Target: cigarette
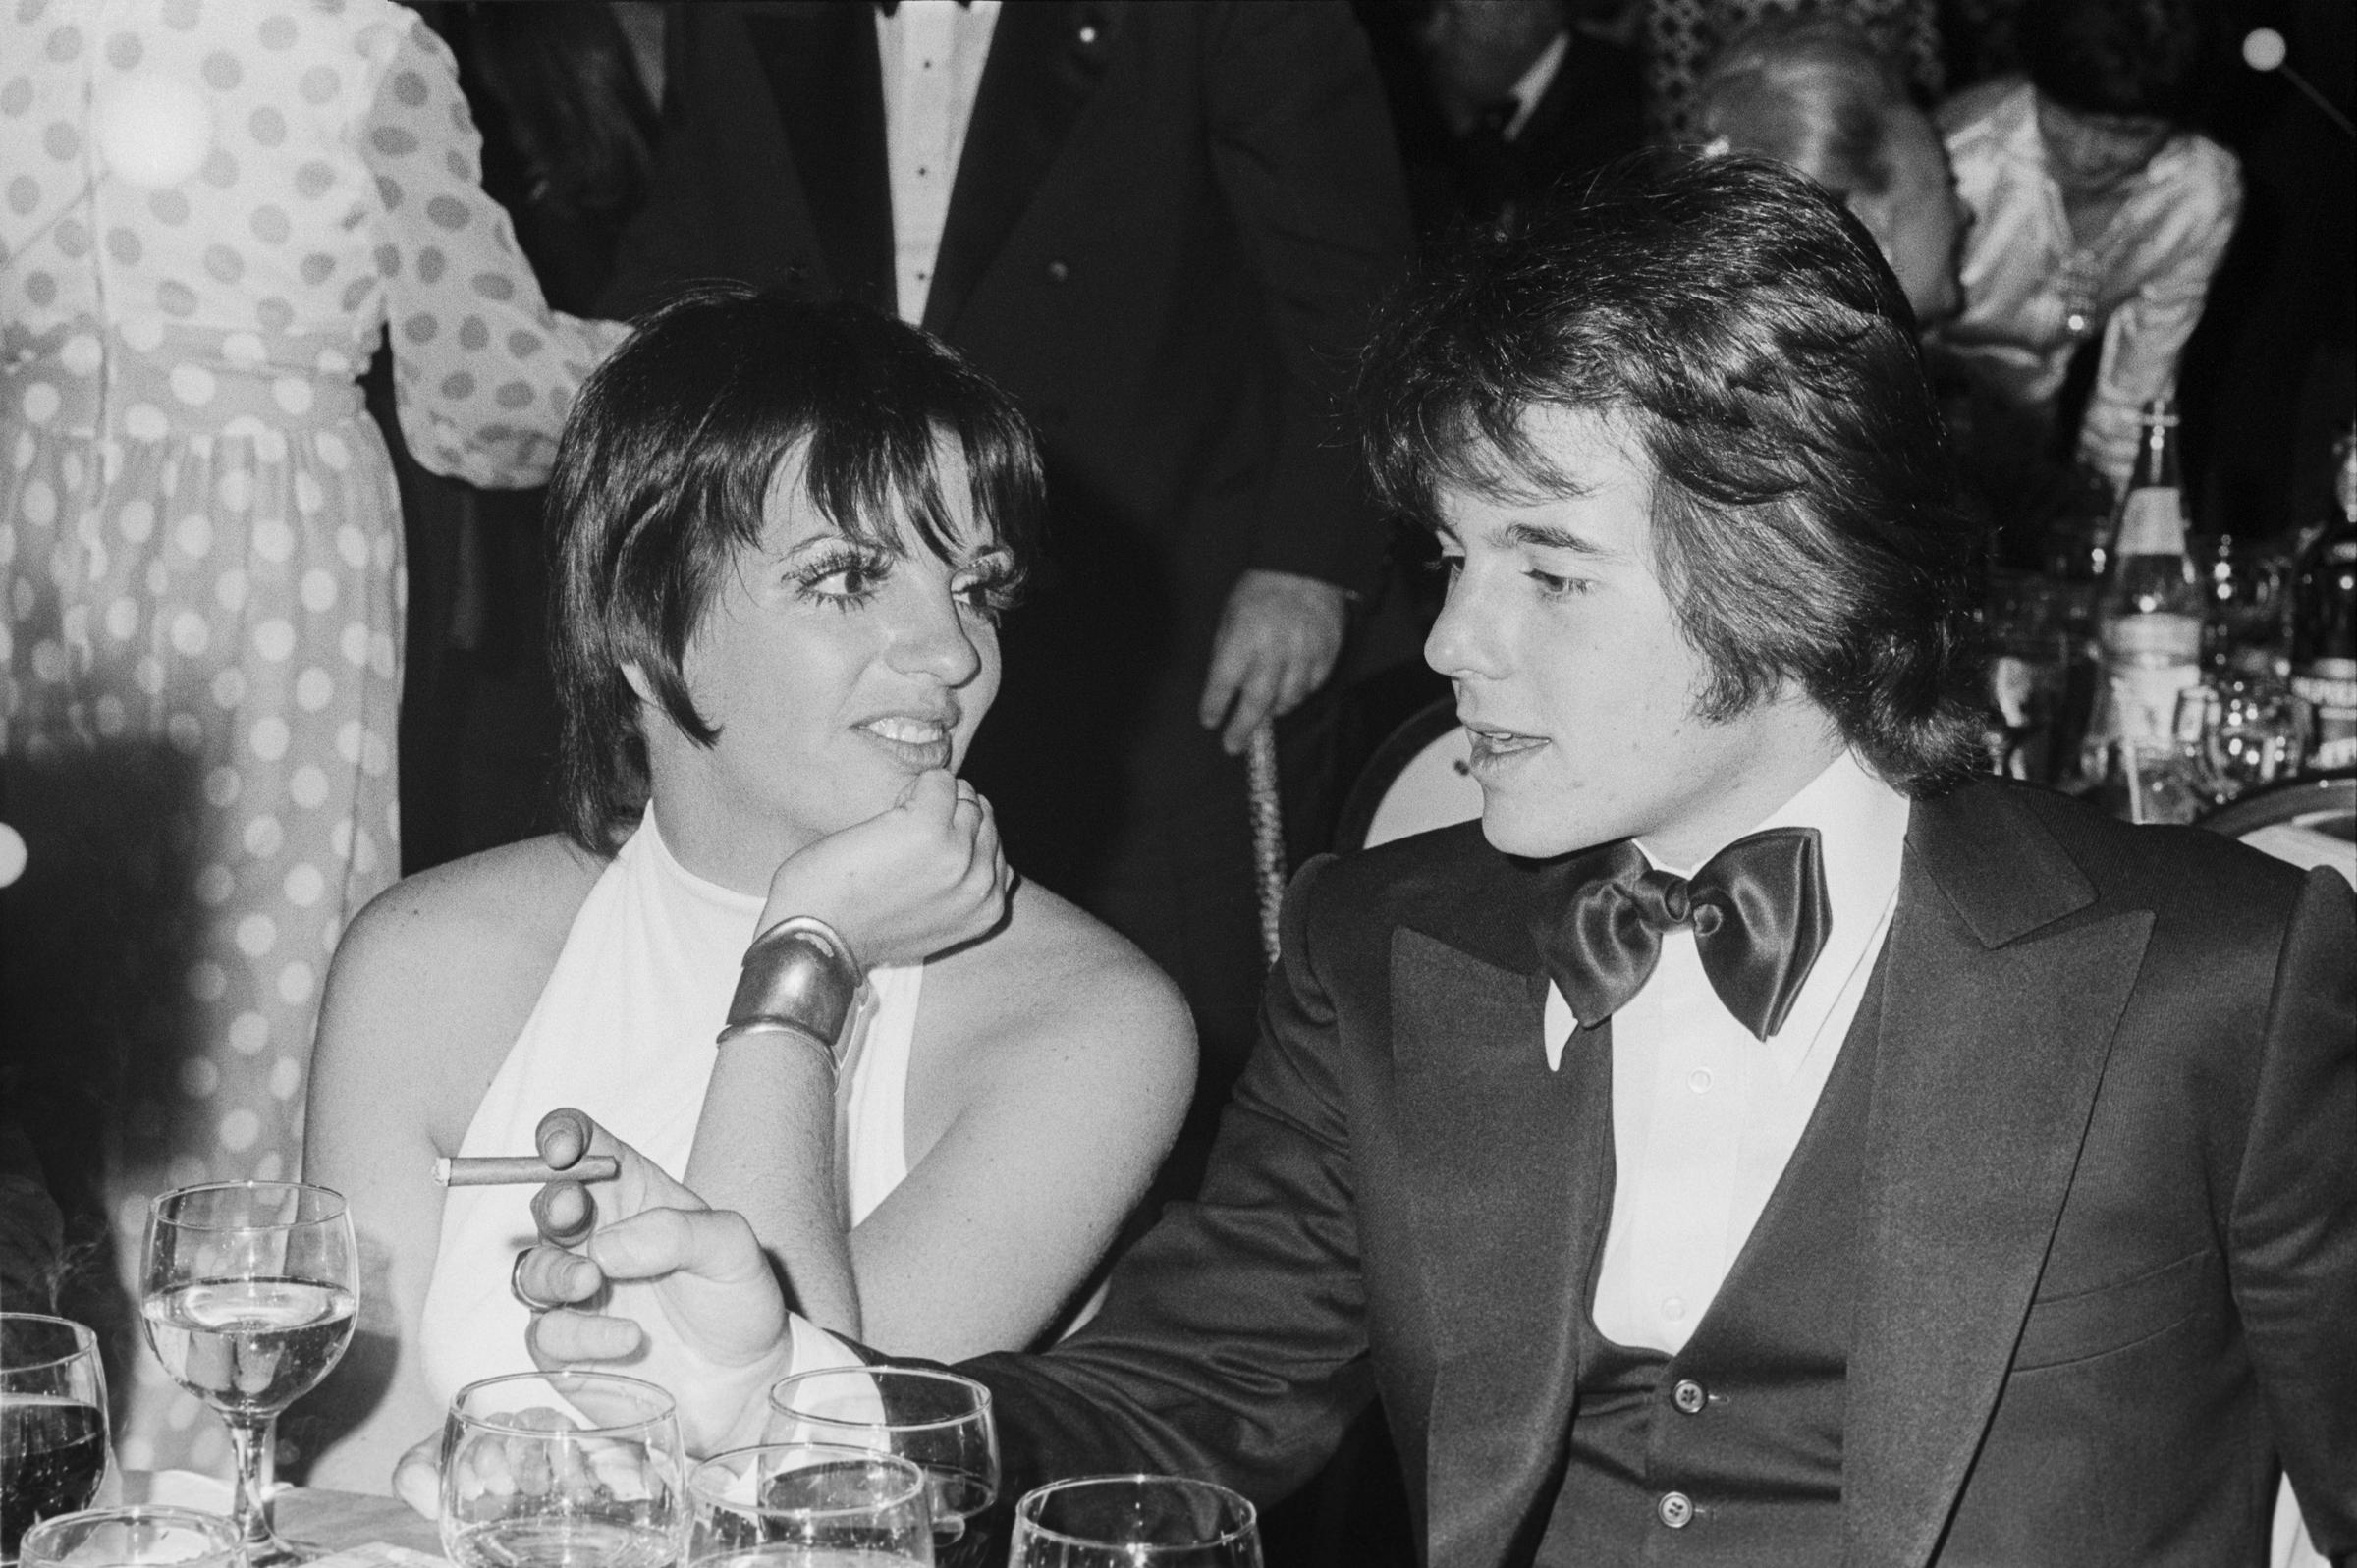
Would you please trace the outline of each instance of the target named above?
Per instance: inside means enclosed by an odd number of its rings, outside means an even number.
[[[449,1187],[526,1184],[542,1184],[563,1179],[586,1184],[614,1180],[619,1176],[619,1160],[614,1156],[585,1155],[568,1169],[555,1169],[536,1157],[438,1158],[433,1171],[435,1183]]]

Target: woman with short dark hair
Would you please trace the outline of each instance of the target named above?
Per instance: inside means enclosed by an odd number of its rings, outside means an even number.
[[[1171,983],[1113,932],[1007,869],[986,803],[954,776],[1000,677],[996,622],[1018,586],[1042,480],[1033,440],[1005,394],[922,332],[855,306],[813,306],[731,287],[694,295],[655,314],[585,386],[567,428],[550,496],[557,538],[555,631],[570,833],[482,854],[403,882],[355,921],[331,971],[311,1104],[307,1175],[345,1191],[377,1268],[352,1383],[387,1385],[322,1479],[383,1488],[401,1448],[434,1428],[445,1399],[466,1380],[521,1368],[532,1318],[510,1267],[534,1234],[526,1187],[437,1190],[427,1178],[436,1157],[526,1154],[547,1111],[577,1106],[715,1205],[744,1212],[807,1317],[893,1349],[943,1359],[1032,1342],[1065,1317],[1173,1138],[1192,1082],[1190,1026]],[[839,1006],[813,1029],[812,998]]]
[[[2134,460],[2139,406],[2152,398],[2173,395],[2177,356],[2200,320],[2207,289],[2234,230],[2242,197],[2234,154],[2190,129],[2190,116],[2209,47],[2204,0],[2039,0],[2019,13],[2025,75],[1986,82],[1948,101],[1939,115],[1961,193],[1975,215],[1961,266],[1965,308],[1944,332],[1945,342],[2019,405],[2053,418],[2072,359],[2083,344],[2101,339],[2100,360],[2081,425],[2056,434],[2116,486],[2124,484]]]

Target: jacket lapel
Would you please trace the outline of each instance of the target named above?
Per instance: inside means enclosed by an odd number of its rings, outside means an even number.
[[[995,27],[956,175],[924,318],[926,328],[945,336],[1029,203],[1102,77],[1124,8],[1108,0],[1005,5]]]
[[[897,289],[881,73],[873,11],[868,5],[826,4],[762,8],[746,13],[744,28],[765,75],[804,195],[827,275],[816,293],[857,300],[891,314],[897,306]]]
[[[1607,1030],[1584,1034],[1569,1043],[1559,1073],[1548,1070],[1541,1036],[1546,983],[1532,956],[1516,967],[1474,955],[1413,929],[1400,928],[1392,944],[1393,1032],[1399,1137],[1435,1335],[1435,1382],[1427,1434],[1428,1560],[1437,1563],[1505,1561],[1536,1544],[1558,1487],[1575,1392],[1578,1338],[1573,1314],[1583,1310],[1594,1251],[1611,1200],[1611,1054]]]
[[[2092,888],[2041,826],[1999,788],[1971,786],[1915,810],[1893,929],[1865,1158],[1857,1326],[1848,1368],[1844,1492],[1845,1561],[1853,1568],[1919,1568],[1935,1551],[1998,1400],[2071,1178],[2110,1045],[2141,961],[2152,919],[2142,910],[2071,920],[2095,900]]]

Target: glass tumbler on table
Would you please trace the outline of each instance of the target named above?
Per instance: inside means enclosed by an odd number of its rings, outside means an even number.
[[[279,1415],[332,1371],[351,1341],[355,1326],[356,1278],[354,1235],[343,1196],[329,1189],[297,1183],[246,1182],[202,1185],[170,1191],[152,1201],[146,1240],[141,1306],[148,1342],[168,1375],[223,1417],[231,1435],[238,1473],[231,1505],[250,1568],[309,1560],[320,1552],[278,1539],[269,1522],[264,1489]]]
[[[453,1397],[445,1424],[440,1459],[440,1533],[445,1554],[461,1568],[666,1568],[680,1558],[686,1518],[684,1490],[686,1465],[673,1399],[661,1387],[636,1379],[598,1373],[515,1374],[468,1384]]]
[[[839,1444],[892,1454],[916,1464],[927,1475],[935,1555],[942,1568],[979,1568],[989,1547],[985,1532],[967,1530],[967,1521],[987,1509],[997,1498],[1002,1473],[988,1388],[955,1373],[923,1369],[836,1369],[782,1379],[770,1391],[769,1441]]]
[[[1009,1568],[1261,1568],[1262,1560],[1255,1509],[1247,1499],[1221,1486],[1182,1478],[1133,1475],[1075,1478],[1041,1487],[1025,1494],[1015,1508]]]
[[[81,1324],[43,1315],[0,1312],[0,1565],[16,1561],[21,1537],[39,1520],[87,1508],[99,1489],[108,1462],[108,1427],[104,1377],[94,1334]]]
[[[934,1568],[927,1474],[912,1462],[864,1447],[784,1441],[724,1452],[696,1466],[688,1479],[693,1510],[688,1560],[696,1568]]]
[[[20,1568],[240,1568],[242,1541],[234,1520],[187,1508],[143,1505],[70,1513],[46,1520],[25,1535]]]

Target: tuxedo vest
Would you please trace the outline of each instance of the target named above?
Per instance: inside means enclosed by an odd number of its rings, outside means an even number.
[[[1616,1568],[1635,1564],[1807,1568],[1839,1561],[1841,1548],[1842,1432],[1861,1205],[1861,1161],[1874,1069],[1883,986],[1879,962],[1846,1040],[1786,1169],[1720,1291],[1684,1348],[1673,1356],[1617,1345],[1595,1328],[1591,1310],[1579,1311],[1578,1395],[1565,1474],[1536,1558],[1540,1568]],[[1614,1181],[1610,1096],[1583,1108],[1580,1135],[1602,1143],[1602,1182]],[[1611,1205],[1605,1204],[1591,1255],[1601,1261]]]

